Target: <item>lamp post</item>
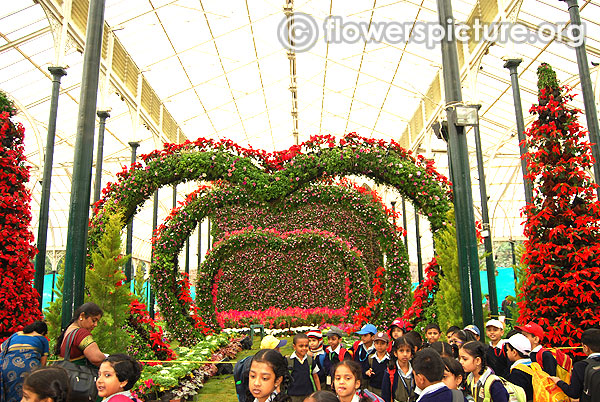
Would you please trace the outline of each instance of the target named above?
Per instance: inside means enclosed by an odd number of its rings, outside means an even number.
[[[600,131],[595,101],[591,80],[585,44],[585,37],[583,29],[577,0],[561,0],[567,3],[571,23],[578,66],[580,81],[582,89],[585,113],[593,156],[595,160],[594,167],[594,178],[596,184],[600,184],[600,149],[599,145],[600,137]],[[600,187],[596,187],[596,194],[600,200]]]
[[[417,268],[419,284],[423,282],[424,277],[423,276],[423,268],[421,250],[421,241],[419,221],[419,215],[417,209],[414,209],[415,221],[416,238],[417,256]]]
[[[74,155],[72,182],[69,212],[65,262],[65,275],[62,309],[62,328],[66,328],[70,322],[73,310],[84,302],[84,292],[89,210],[94,139],[95,119],[104,21],[105,0],[90,0],[88,16],[80,99]]]
[[[525,177],[528,173],[525,155],[528,151],[525,141],[525,137],[524,130],[525,130],[518,77],[517,68],[523,60],[515,57],[511,59],[507,59],[504,65],[510,72],[516,121],[520,155],[521,156],[520,160],[522,171],[525,193],[526,203],[531,205],[533,197],[532,186],[531,180]]]
[[[405,247],[408,253],[408,244],[407,229],[407,225],[406,206],[405,199],[406,198],[402,197],[402,211],[403,221],[404,237],[404,241]]]
[[[487,201],[488,200],[484,170],[479,123],[479,119],[478,112],[482,105],[470,105],[473,116],[470,122],[473,128],[476,148],[477,166],[479,181],[479,186],[481,202],[482,224],[483,228],[481,235],[484,240],[486,266],[487,274],[490,312],[492,316],[498,315],[498,304],[495,274],[496,270],[493,253],[493,248],[489,215]]]
[[[448,134],[454,198],[459,267],[461,274],[461,288],[463,324],[474,324],[483,329],[483,313],[481,291],[479,276],[479,263],[475,227],[469,163],[469,157],[464,127],[458,124],[458,105],[462,104],[461,82],[457,51],[454,30],[454,22],[450,0],[437,0],[439,23],[445,34],[441,42],[443,73],[446,101],[446,108],[448,120]]]
[[[96,165],[94,187],[94,195],[93,202],[96,203],[100,199],[101,191],[101,179],[102,175],[103,155],[103,151],[105,128],[106,120],[110,115],[110,110],[100,110],[96,112],[99,119],[99,127],[97,144]]]
[[[47,233],[49,217],[49,207],[54,148],[57,118],[58,100],[60,92],[60,86],[61,78],[68,73],[63,67],[49,67],[48,69],[52,75],[52,88],[49,120],[45,150],[44,165],[40,203],[40,209],[38,229],[37,245],[38,253],[35,258],[35,265],[34,286],[39,295],[39,309],[42,310],[42,305],[45,269],[47,240]]]

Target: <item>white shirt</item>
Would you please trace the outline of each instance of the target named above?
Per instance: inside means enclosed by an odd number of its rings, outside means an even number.
[[[374,349],[375,351],[374,343],[373,341],[371,345],[368,349],[363,345],[365,344],[361,341],[358,346],[362,345],[365,350],[367,351],[367,355],[369,355]],[[358,349],[358,347],[357,346],[357,351]]]
[[[489,345],[492,347],[500,349],[504,346],[503,345],[508,341],[505,339],[500,339],[496,345],[497,346],[492,345],[492,342],[489,342]]]
[[[341,343],[340,343],[335,350],[332,350],[330,346],[327,347],[327,350],[330,352],[336,353],[339,356],[341,348]]]
[[[396,367],[397,365],[399,375],[400,375],[405,378],[412,378],[412,374],[413,370],[411,365],[409,361],[409,369],[407,373],[404,373],[402,369],[400,367],[398,362],[396,362]]]
[[[434,384],[430,385],[423,390],[420,395],[416,402],[419,402],[420,399],[427,394],[432,393],[442,388],[446,387],[446,386],[443,382],[439,382]]]
[[[593,358],[600,357],[600,352],[596,352],[598,353],[593,353],[588,356],[588,358]]]
[[[274,391],[266,400],[265,402],[271,402],[277,395],[277,391]],[[254,402],[258,402],[258,399],[256,398],[254,398]]]
[[[297,356],[295,352],[293,352],[290,356],[291,359],[296,359],[301,363],[299,364],[304,364],[307,358],[307,355],[303,356],[305,357],[301,359]],[[315,365],[314,369],[312,369],[312,373],[314,374],[319,372],[319,368],[318,365]]]
[[[390,357],[388,353],[384,354],[386,355],[381,359],[379,358],[377,353],[376,352],[374,356],[378,363],[381,363],[387,359],[391,358]]]
[[[540,345],[536,346],[533,350],[532,348],[531,352],[537,352],[543,348],[541,347],[543,346]]]
[[[527,366],[530,366],[531,364],[531,359],[529,358],[524,358],[516,361],[511,365],[510,370],[512,371],[513,367],[514,368],[519,364],[523,364]]]

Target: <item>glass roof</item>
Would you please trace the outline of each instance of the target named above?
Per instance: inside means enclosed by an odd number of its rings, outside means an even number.
[[[106,124],[102,184],[115,180],[115,175],[130,159],[129,141],[139,141],[138,155],[162,147],[162,142],[176,142],[200,137],[229,138],[241,144],[273,151],[294,145],[296,124],[300,143],[315,134],[341,135],[354,131],[363,136],[399,141],[402,145],[435,160],[437,169],[448,175],[446,144],[434,135],[430,124],[444,118],[441,50],[435,40],[428,46],[417,40],[419,29],[437,21],[436,0],[373,1],[275,0],[106,0],[104,37],[98,109],[111,111]],[[551,63],[561,81],[580,93],[575,50],[567,45],[561,29],[570,27],[566,4],[555,0],[453,0],[452,5],[457,23],[514,21],[533,34],[541,27],[559,27],[547,39],[459,44],[464,102],[481,104],[480,124],[493,239],[497,240],[522,239],[522,219],[520,215],[524,196],[509,71],[503,67],[505,57],[523,58],[518,70],[526,125],[532,121],[527,111],[536,100],[536,69],[541,62]],[[36,235],[51,87],[50,66],[67,66],[68,75],[62,78],[53,169],[48,250],[64,250],[83,57],[88,0],[22,0],[5,3],[0,16],[0,88],[15,100],[26,129],[26,153],[32,168],[32,227]],[[297,20],[313,21],[313,46],[290,55],[277,34],[283,32],[286,5],[293,8]],[[600,57],[600,2],[587,0],[579,3],[585,26],[589,62],[597,62]],[[134,219],[134,259],[150,260],[151,200]],[[403,26],[406,40],[366,40],[348,27],[387,27]],[[480,203],[473,134],[468,134],[476,218],[480,219]],[[172,190],[160,190],[159,224],[172,208]],[[414,216],[410,205],[407,214],[411,260],[416,262]],[[345,23],[344,40],[333,40],[326,21]],[[178,201],[195,188],[196,182],[178,185]],[[424,259],[433,256],[430,235],[423,234]],[[600,69],[592,67],[591,74],[597,100]],[[393,190],[379,188],[387,203],[399,197]],[[206,250],[206,221],[202,229],[202,255]],[[192,262],[198,250],[195,234],[191,243]],[[578,95],[573,106],[583,109],[582,97]],[[295,110],[292,95],[298,100]]]

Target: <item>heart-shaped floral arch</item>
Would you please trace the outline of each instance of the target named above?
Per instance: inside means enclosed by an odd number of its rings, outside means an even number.
[[[197,222],[207,215],[214,216],[215,212],[225,210],[231,205],[246,206],[248,213],[257,205],[262,204],[253,198],[253,194],[244,189],[230,186],[213,188],[203,186],[187,197],[186,201],[179,207],[174,209],[157,231],[153,239],[154,263],[151,268],[153,285],[164,291],[157,293],[157,301],[164,314],[170,317],[169,330],[179,339],[188,339],[198,329],[193,319],[186,312],[192,310],[201,315],[211,326],[217,325],[214,316],[215,307],[207,304],[206,300],[198,302],[199,312],[195,311],[195,307],[177,297],[179,289],[169,285],[177,282],[178,272],[178,256],[185,241],[194,230]],[[302,206],[334,205],[338,209],[347,211],[361,220],[368,231],[374,235],[381,251],[385,255],[386,283],[380,315],[386,317],[395,314],[404,308],[410,286],[410,278],[408,256],[403,243],[397,235],[402,229],[393,225],[390,221],[392,212],[384,206],[375,194],[364,189],[346,182],[338,185],[328,184],[314,184],[301,189],[291,194],[281,203],[277,202],[277,209],[289,211]],[[198,298],[211,292],[214,279],[214,272],[208,275],[199,275],[197,287]],[[365,284],[371,282],[369,273]],[[251,225],[253,219],[247,218]]]
[[[431,229],[434,233],[446,224],[446,213],[451,207],[450,182],[435,170],[432,163],[421,156],[414,157],[395,142],[363,138],[351,133],[342,138],[330,136],[316,136],[301,145],[292,147],[285,151],[273,153],[241,147],[228,140],[212,140],[202,139],[177,145],[166,144],[163,150],[141,156],[143,162],[135,163],[118,174],[119,182],[109,183],[103,191],[103,197],[95,206],[89,229],[88,256],[96,248],[108,215],[117,211],[122,211],[126,223],[136,211],[160,187],[191,180],[215,181],[224,180],[251,193],[258,201],[270,201],[284,198],[310,183],[329,177],[359,176],[371,178],[378,183],[393,187],[429,219]],[[165,292],[165,297],[178,297],[165,289],[157,287],[157,294]],[[198,219],[206,217],[207,209],[198,215]]]

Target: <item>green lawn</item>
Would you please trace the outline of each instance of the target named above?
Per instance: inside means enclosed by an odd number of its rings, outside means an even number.
[[[232,373],[228,375],[218,376],[211,377],[204,385],[202,389],[194,399],[194,401],[199,402],[217,401],[222,402],[237,402],[237,396],[235,392],[235,387]],[[253,346],[251,350],[242,350],[236,357],[236,361],[240,360],[249,355],[253,355],[258,351],[260,344],[260,337],[254,337]],[[281,351],[283,355],[289,355],[293,352],[292,341],[292,337],[287,337],[288,343]]]

